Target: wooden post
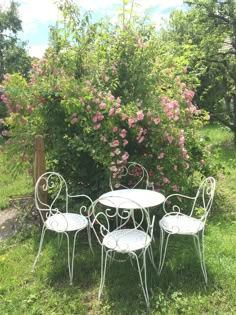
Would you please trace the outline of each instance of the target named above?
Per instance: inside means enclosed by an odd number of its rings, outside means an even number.
[[[34,158],[33,173],[33,177],[34,187],[39,177],[46,172],[45,152],[44,142],[43,137],[42,135],[37,135],[36,137],[35,135],[34,154]],[[39,186],[39,194],[41,202],[47,204],[47,192],[42,189],[41,190]],[[42,209],[46,207],[42,205]],[[46,216],[46,211],[45,214]]]

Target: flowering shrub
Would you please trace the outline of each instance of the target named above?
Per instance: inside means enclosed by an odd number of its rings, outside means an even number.
[[[107,35],[107,47],[103,37],[98,50],[98,38],[88,45],[84,60],[84,75],[78,79],[76,64],[72,51],[76,52],[76,46],[68,52],[57,53],[53,48],[49,49],[45,57],[32,65],[30,81],[26,81],[18,75],[6,76],[2,86],[5,91],[1,98],[8,108],[10,115],[6,122],[10,128],[11,136],[9,141],[21,148],[21,160],[31,162],[33,138],[36,134],[44,134],[48,164],[48,168],[53,168],[60,172],[74,184],[76,190],[79,184],[87,194],[92,192],[97,195],[108,185],[108,176],[111,176],[117,188],[122,178],[122,172],[128,161],[135,161],[144,165],[156,190],[160,190],[166,193],[177,192],[188,184],[190,176],[196,171],[206,174],[212,171],[208,162],[210,155],[209,151],[200,140],[197,131],[208,118],[207,114],[198,110],[192,102],[194,91],[186,86],[180,77],[174,74],[174,69],[165,67],[158,56],[158,52],[155,48],[155,36],[128,27],[124,30],[118,30],[116,36]],[[109,57],[99,60],[99,57],[109,45]],[[86,64],[90,60],[91,64]]]

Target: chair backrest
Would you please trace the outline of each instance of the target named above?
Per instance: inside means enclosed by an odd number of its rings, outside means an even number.
[[[202,220],[206,220],[212,206],[215,190],[216,186],[216,182],[214,178],[212,177],[208,177],[202,181],[200,185],[196,194],[195,198],[191,212],[191,215],[200,217]]]
[[[65,180],[59,173],[53,172],[46,172],[39,177],[35,185],[35,203],[36,207],[39,211],[42,219],[44,221],[46,216],[49,216],[57,213],[64,212],[68,212],[68,189],[67,184]],[[47,203],[45,202],[45,198],[41,197],[46,193],[48,193]]]
[[[99,198],[95,200],[90,208],[89,215],[90,224],[100,245],[102,245],[102,240],[108,233],[122,230],[123,232],[120,237],[118,237],[116,245],[118,248],[120,240],[122,243],[122,238],[126,235],[130,233],[135,230],[140,230],[146,233],[146,237],[152,239],[153,235],[153,230],[155,218],[154,215],[151,222],[150,218],[149,213],[147,209],[142,207],[135,201],[128,198],[122,198],[114,196],[115,197],[105,197]],[[129,209],[133,207],[134,209]]]
[[[128,162],[127,165],[121,167],[119,173],[115,175],[115,178],[119,178],[119,184],[113,185],[114,175],[110,177],[110,183],[109,183],[111,190],[113,190],[117,188],[120,189],[125,188],[129,189],[140,188],[148,189],[149,188],[154,189],[153,183],[150,182],[148,172],[145,167],[138,163],[134,162]]]

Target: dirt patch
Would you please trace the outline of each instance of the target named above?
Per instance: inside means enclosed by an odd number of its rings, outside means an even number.
[[[18,225],[18,220],[17,216],[18,214],[18,210],[14,208],[10,208],[5,210],[0,211],[0,241],[4,240],[10,236],[13,236],[17,231]]]
[[[13,235],[21,229],[23,224],[38,224],[38,218],[37,214],[34,210],[34,201],[32,195],[25,195],[23,196],[12,196],[9,200],[10,207],[4,210],[0,210],[0,241],[4,240]]]

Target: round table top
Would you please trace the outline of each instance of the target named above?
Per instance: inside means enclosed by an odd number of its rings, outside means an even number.
[[[140,189],[121,189],[119,190],[110,191],[106,193],[105,193],[99,197],[99,202],[104,205],[107,206],[117,208],[121,208],[125,209],[127,208],[131,209],[146,208],[153,207],[158,205],[164,202],[165,198],[166,197],[162,194],[158,192],[152,190]]]

